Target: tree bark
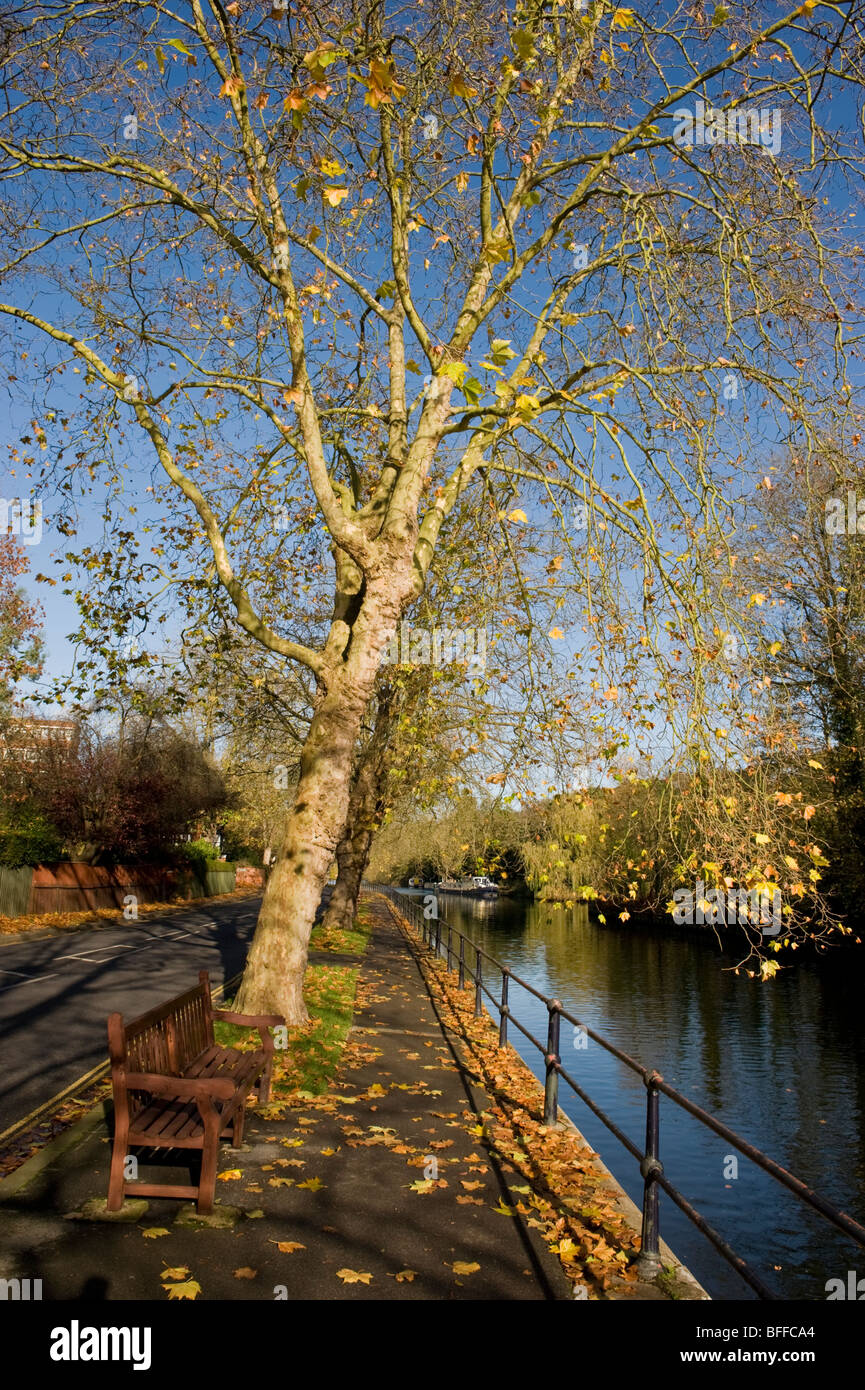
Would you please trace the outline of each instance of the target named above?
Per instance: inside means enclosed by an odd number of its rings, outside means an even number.
[[[402,586],[392,569],[389,580],[377,589],[369,585],[340,652],[330,664],[302,754],[298,786],[282,849],[266,884],[258,922],[235,1007],[244,1013],[281,1015],[289,1025],[302,1025],[309,1021],[302,993],[309,939],[322,891],[347,821],[354,750],[364,714],[374,691],[381,653],[395,631],[404,604],[410,596],[411,570],[409,557]]]
[[[384,808],[384,792],[387,779],[394,715],[394,692],[389,689],[380,693],[374,729],[367,746],[362,752],[352,788],[346,822],[336,853],[338,871],[330,901],[323,920],[323,926],[346,930],[353,925],[361,884],[369,858],[374,834]]]

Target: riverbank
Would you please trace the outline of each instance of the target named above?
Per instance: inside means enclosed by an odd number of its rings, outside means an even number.
[[[352,1023],[344,1045],[331,1038],[324,1050],[334,1066],[318,1095],[293,1079],[276,1084],[271,1106],[250,1108],[244,1148],[220,1153],[218,1221],[199,1221],[171,1199],[152,1198],[126,1222],[95,1220],[107,1184],[109,1107],[97,1107],[68,1134],[0,1185],[0,1276],[42,1278],[44,1299],[75,1299],[98,1287],[104,1299],[451,1299],[542,1300],[668,1297],[669,1291],[640,1285],[633,1270],[634,1234],[612,1211],[612,1196],[593,1167],[591,1151],[567,1131],[546,1131],[537,1123],[537,1094],[514,1073],[514,1106],[507,1108],[495,1071],[520,1065],[508,1049],[486,1058],[488,1078],[481,1075],[461,1033],[444,1018],[412,943],[382,898],[367,899],[371,941],[359,967]],[[160,1165],[159,1181],[185,1180],[173,1154]],[[342,970],[345,957],[334,951],[329,969]]]

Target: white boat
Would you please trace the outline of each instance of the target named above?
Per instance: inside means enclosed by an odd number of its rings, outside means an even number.
[[[442,880],[434,886],[439,893],[450,893],[483,898],[496,898],[499,894],[499,888],[493,881],[486,876],[473,876],[450,880]]]

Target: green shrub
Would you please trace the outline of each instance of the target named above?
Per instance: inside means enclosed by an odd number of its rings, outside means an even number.
[[[203,878],[208,868],[212,866],[212,861],[216,859],[218,852],[216,847],[204,838],[181,845],[178,851],[180,858],[189,864],[200,878]]]
[[[0,823],[0,867],[17,868],[55,862],[63,857],[63,843],[54,826],[38,813],[22,813],[15,823]]]

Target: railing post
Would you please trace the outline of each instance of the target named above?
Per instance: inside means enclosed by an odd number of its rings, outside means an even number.
[[[447,969],[449,972],[452,968],[452,928],[450,924],[448,924],[447,943]]]
[[[480,948],[476,946],[475,996],[475,1017],[481,1017],[483,1008],[482,1001],[482,957],[480,952]]]
[[[459,971],[458,986],[461,991],[465,989],[465,937],[460,933],[459,962]]]
[[[507,1045],[507,1022],[509,1010],[508,1003],[509,971],[505,967],[502,972],[502,986],[500,1008],[499,1046],[503,1047]]]
[[[659,1191],[655,1178],[664,1171],[659,1159],[659,1104],[660,1094],[656,1085],[662,1078],[656,1070],[645,1076],[647,1095],[645,1156],[639,1167],[644,1180],[641,1244],[641,1251],[637,1264],[638,1273],[645,1280],[651,1280],[658,1274],[660,1267],[659,1234]]]
[[[549,1013],[545,1084],[544,1113],[544,1125],[555,1125],[558,1117],[558,1070],[561,1060],[559,1053],[561,1001],[553,1000],[548,1003]]]
[[[440,917],[436,921],[436,931],[435,952],[437,960],[441,954],[441,930],[442,926]]]

